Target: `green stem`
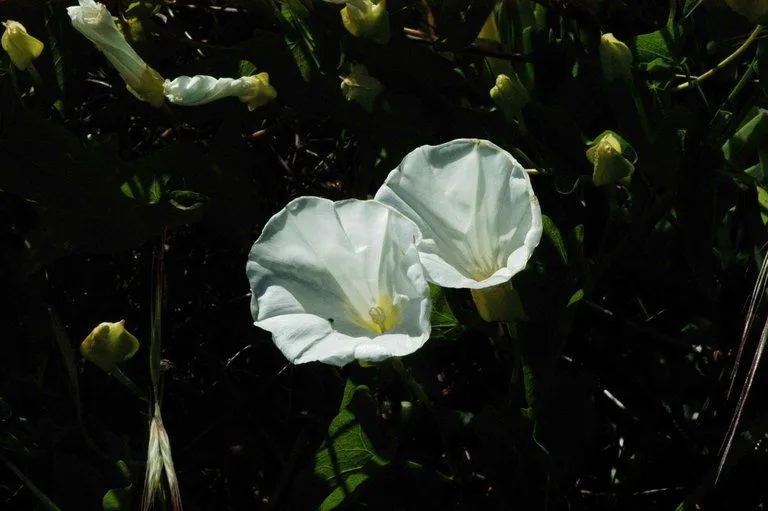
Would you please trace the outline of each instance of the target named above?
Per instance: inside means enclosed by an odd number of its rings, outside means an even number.
[[[421,386],[412,376],[408,370],[404,366],[401,359],[398,357],[392,357],[392,365],[396,371],[407,385],[417,400],[421,402],[430,413],[434,413],[434,405]]]
[[[630,94],[639,118],[641,126],[648,141],[652,141],[652,133],[642,100],[633,81],[629,81],[629,86]]]
[[[730,64],[740,57],[758,37],[764,27],[759,23],[742,45],[715,66],[699,76],[694,78],[687,82],[679,85],[671,90],[676,91],[674,92],[685,90],[699,83],[712,77],[717,72]]]
[[[423,472],[427,472],[436,476],[436,478],[442,482],[447,483],[453,483],[454,479],[450,476],[445,475],[444,473],[438,470],[429,470],[422,465],[416,462],[410,460],[406,460],[404,464],[407,468],[418,471]]]
[[[145,402],[149,403],[149,397],[124,373],[116,366],[110,373],[115,379],[140,399]]]

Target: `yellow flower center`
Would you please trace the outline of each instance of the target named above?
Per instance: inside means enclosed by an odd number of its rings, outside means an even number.
[[[400,307],[394,304],[391,297],[387,295],[382,295],[376,304],[369,308],[367,318],[355,313],[351,314],[353,322],[370,331],[377,334],[382,334],[390,330],[399,324],[400,320]]]

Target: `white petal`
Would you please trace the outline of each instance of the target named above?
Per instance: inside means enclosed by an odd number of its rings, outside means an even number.
[[[129,85],[135,88],[140,85],[142,75],[147,66],[146,62],[131,47],[117,28],[111,15],[105,5],[91,0],[80,0],[80,6],[67,7],[67,12],[71,19],[74,28],[96,45]]]
[[[208,103],[229,96],[241,97],[248,92],[250,85],[244,78],[217,78],[205,75],[197,75],[192,77],[186,76],[180,76],[171,81],[166,80],[164,84],[164,92],[169,101],[176,104],[186,106],[194,106]]]
[[[426,342],[430,334],[428,287],[416,248],[421,236],[415,224],[395,211],[375,201],[348,200],[334,203],[317,197],[302,197],[291,202],[280,212],[270,219],[250,252],[247,271],[252,291],[251,309],[256,325],[271,332],[276,345],[292,363],[301,363],[317,360],[341,366],[355,359],[378,361],[393,356],[402,356],[413,352]],[[372,329],[375,324],[386,324],[384,331]]]
[[[393,170],[377,193],[375,199],[396,209],[415,222],[421,230],[423,237],[419,249],[429,280],[443,287],[475,289],[489,287],[505,282],[525,267],[541,237],[542,225],[540,208],[525,170],[510,154],[488,141],[459,139],[437,146],[423,146],[408,154],[397,169]]]

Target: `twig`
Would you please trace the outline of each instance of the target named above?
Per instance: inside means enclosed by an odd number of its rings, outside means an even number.
[[[672,89],[674,92],[685,90],[699,83],[712,77],[717,72],[733,62],[741,56],[758,37],[763,28],[763,25],[758,24],[750,35],[741,46],[715,66],[699,76],[694,78],[687,82],[679,85]]]

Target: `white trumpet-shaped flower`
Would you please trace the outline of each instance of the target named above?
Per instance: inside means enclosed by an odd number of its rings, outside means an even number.
[[[291,362],[298,363],[317,361],[342,366],[354,360],[377,362],[390,357],[407,355],[417,350],[428,340],[430,333],[430,313],[429,290],[416,247],[421,235],[415,224],[397,212],[376,201],[348,200],[337,202],[315,197],[302,197],[293,201],[269,220],[250,252],[247,270],[252,292],[251,309],[255,325],[271,332],[276,345]]]
[[[164,85],[164,93],[170,102],[184,106],[195,106],[204,104],[227,97],[236,97],[248,105],[249,110],[253,110],[277,97],[277,92],[269,83],[269,76],[265,71],[256,75],[238,78],[217,78],[205,75],[187,76],[180,76],[171,81],[166,81]]]
[[[119,73],[125,82],[129,90],[138,98],[156,107],[161,106],[164,100],[163,91],[163,78],[143,60],[128,43],[123,35],[118,29],[106,6],[93,0],[79,0],[79,6],[68,7],[67,12],[71,19],[73,27],[88,39],[100,50]]]
[[[423,236],[418,248],[429,280],[443,287],[479,290],[503,284],[524,268],[541,238],[542,222],[540,207],[531,187],[530,179],[521,165],[507,152],[490,142],[482,140],[458,139],[438,146],[422,146],[407,155],[397,169],[393,170],[377,193],[375,199],[395,209],[418,224]]]

